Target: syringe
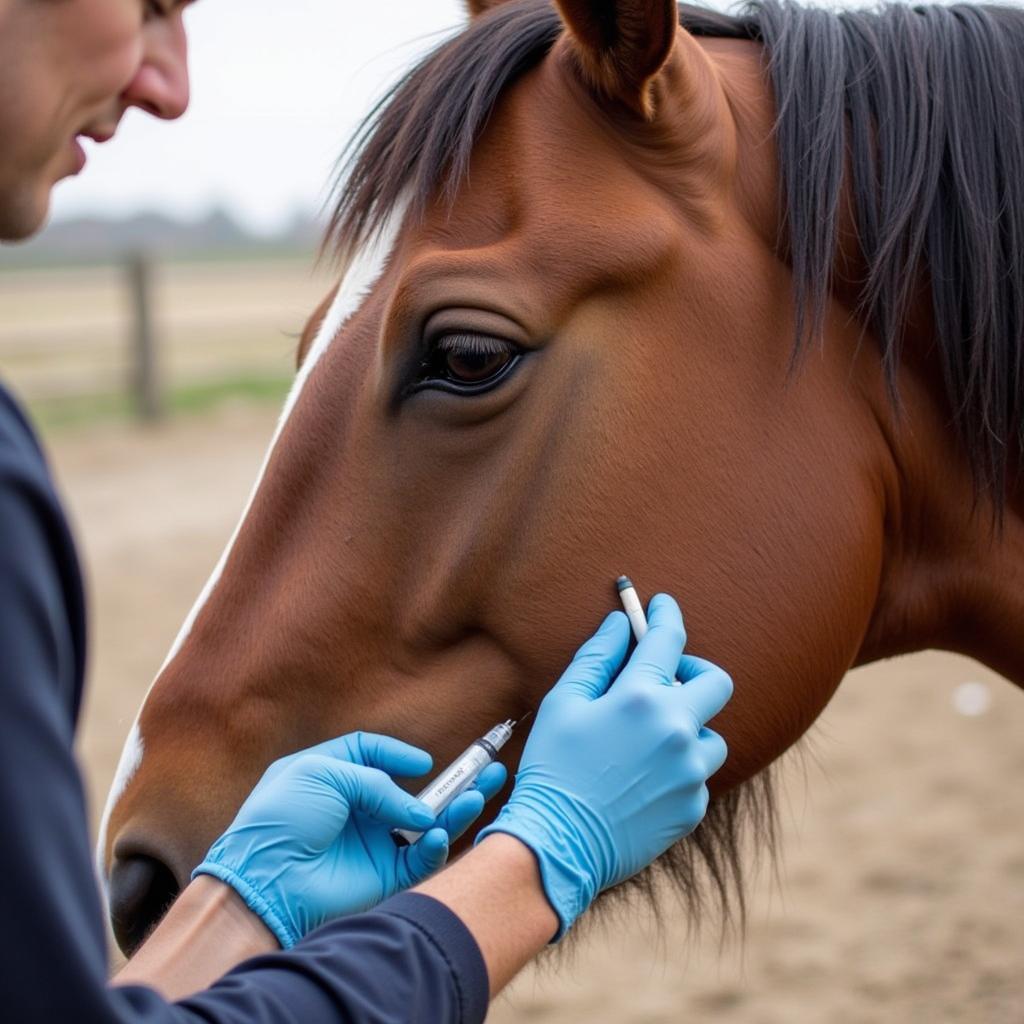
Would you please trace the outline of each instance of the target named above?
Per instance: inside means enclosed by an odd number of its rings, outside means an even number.
[[[476,740],[452,764],[417,795],[417,799],[426,803],[437,816],[451,804],[454,799],[472,785],[484,769],[498,758],[498,753],[511,736],[517,722],[510,720],[495,726],[482,737]],[[413,844],[422,836],[422,832],[395,829],[391,834],[397,846],[404,846]]]
[[[629,577],[623,575],[617,579],[617,588],[623,608],[631,626],[635,640],[639,642],[646,635],[648,628],[647,618],[633,584]],[[678,686],[683,685],[677,677],[671,685]]]

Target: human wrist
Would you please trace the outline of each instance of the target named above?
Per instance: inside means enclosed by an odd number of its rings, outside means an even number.
[[[184,909],[193,908],[198,923],[205,924],[221,932],[229,932],[234,936],[237,947],[249,951],[248,955],[256,955],[277,950],[280,946],[273,934],[260,917],[251,911],[240,896],[232,887],[209,875],[200,875],[187,886],[180,899]]]
[[[579,917],[591,904],[601,888],[600,874],[591,852],[608,846],[596,837],[592,828],[581,834],[579,814],[566,814],[559,801],[548,799],[543,791],[535,792],[529,787],[520,785],[494,821],[478,833],[476,843],[481,844],[490,837],[504,835],[515,839],[529,850],[535,860],[545,897],[558,920],[558,928],[550,941],[559,942]]]
[[[507,834],[494,834],[479,843],[464,856],[413,890],[438,900],[461,919],[477,943],[487,967],[491,997],[495,996],[515,974],[547,944],[558,928],[559,922],[543,888],[536,857],[530,848],[518,838]]]
[[[251,878],[243,874],[217,856],[215,846],[204,861],[192,872],[193,884],[207,878],[231,892],[237,902],[273,936],[275,948],[290,949],[302,936],[289,916],[281,912],[276,902]]]
[[[529,846],[516,836],[505,833],[496,833],[475,844],[476,850],[494,861],[497,865],[499,861],[502,873],[512,887],[528,891],[532,897],[539,897],[538,904],[542,898],[545,903],[549,903],[540,878],[535,854]]]
[[[517,920],[531,919],[539,925],[545,940],[555,933],[558,921],[542,884],[536,856],[529,845],[513,834],[495,833],[475,843],[472,849],[444,869],[411,890],[439,900],[449,906],[469,925],[473,926],[477,908],[483,906],[487,918],[494,906],[506,900],[515,904],[522,911]],[[500,879],[500,885],[495,887],[495,879]],[[499,924],[500,929],[508,926]]]
[[[141,984],[154,988],[170,1000],[179,999],[208,986],[243,960],[278,950],[280,945],[258,916],[252,913],[234,890],[217,879],[203,875],[190,883],[143,946],[114,979],[116,984]]]

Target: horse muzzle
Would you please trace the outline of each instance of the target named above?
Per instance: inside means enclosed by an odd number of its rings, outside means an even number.
[[[108,901],[108,910],[113,934],[120,949],[127,957],[134,954],[159,922],[182,889],[182,883],[171,868],[159,858],[146,853],[115,855],[110,871]]]

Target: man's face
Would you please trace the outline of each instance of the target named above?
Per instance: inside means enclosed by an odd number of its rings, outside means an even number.
[[[188,105],[187,49],[182,14],[188,0],[0,0],[0,213],[0,240],[24,239],[39,229],[45,221],[54,184],[82,170],[86,157],[78,139],[88,137],[103,142],[113,136],[125,111],[134,105],[164,119],[179,118]]]

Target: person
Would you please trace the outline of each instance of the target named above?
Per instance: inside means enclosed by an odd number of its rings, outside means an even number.
[[[510,798],[466,855],[435,875],[447,857],[449,838],[468,826],[504,777],[496,767],[481,791],[467,794],[438,821],[391,778],[427,772],[430,756],[391,737],[353,733],[272,764],[168,914],[112,985],[107,983],[102,915],[91,869],[84,798],[72,751],[85,666],[85,609],[75,548],[36,437],[14,399],[0,387],[0,817],[7,825],[0,855],[8,927],[1,946],[0,1001],[5,1019],[90,1022],[180,1022],[480,1021],[490,1000],[543,946],[564,936],[601,892],[636,873],[699,824],[708,803],[707,781],[726,756],[724,741],[705,726],[731,696],[731,681],[718,667],[681,653],[686,640],[679,608],[663,594],[650,605],[650,629],[627,662],[628,624],[616,611],[583,646],[543,702],[527,740]],[[84,166],[81,136],[107,142],[132,106],[171,120],[189,104],[184,3],[165,0],[0,0],[0,239],[31,236],[46,219],[53,184]],[[425,830],[423,840],[400,852],[388,838],[394,826]]]

